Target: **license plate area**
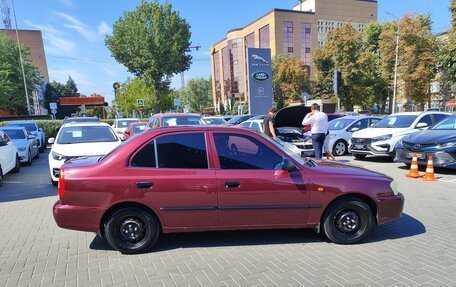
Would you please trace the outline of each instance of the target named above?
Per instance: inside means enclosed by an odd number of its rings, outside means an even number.
[[[359,144],[355,144],[354,147],[354,149],[361,150],[365,150],[367,149],[367,145]]]
[[[422,159],[423,161],[426,157],[427,156],[423,153],[417,153],[417,159]],[[415,153],[408,153],[407,159],[408,158],[410,159],[413,158],[413,154]]]

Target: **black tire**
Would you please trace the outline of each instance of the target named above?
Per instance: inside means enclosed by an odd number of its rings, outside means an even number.
[[[332,152],[334,156],[342,156],[346,154],[348,150],[348,145],[344,140],[340,139],[341,140],[336,141],[333,147],[333,151]]]
[[[58,181],[54,181],[51,177],[51,182],[53,186],[58,186]]]
[[[40,157],[39,150],[35,157],[35,159],[38,159]]]
[[[366,158],[366,155],[362,154],[354,154],[352,155],[356,158],[354,159],[362,159]]]
[[[127,207],[118,210],[111,214],[104,225],[104,232],[106,240],[111,247],[125,254],[136,254],[145,252],[151,249],[157,241],[160,231],[159,223],[153,214],[139,207]],[[131,232],[131,237],[127,234]]]
[[[30,148],[28,151],[28,161],[26,163],[27,167],[28,166],[32,165],[32,158]]]
[[[16,156],[16,164],[13,170],[12,169],[12,173],[16,173],[20,172],[20,166],[21,168],[19,156],[17,154]]]
[[[0,167],[0,186],[2,186],[3,182],[3,177],[4,179],[3,172],[1,166]]]
[[[39,153],[43,153],[45,151],[46,147],[45,141],[43,141],[41,147],[39,147]]]
[[[336,201],[329,206],[325,213],[323,221],[323,229],[326,236],[333,242],[339,244],[352,244],[360,241],[370,233],[375,223],[371,208],[363,201],[357,198],[347,197]]]

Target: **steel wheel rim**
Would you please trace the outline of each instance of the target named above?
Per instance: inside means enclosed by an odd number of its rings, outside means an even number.
[[[341,142],[340,142],[336,144],[336,148],[335,148],[337,156],[338,155],[343,155],[345,153],[346,147],[345,149],[345,144]]]
[[[132,243],[138,243],[142,241],[145,237],[146,233],[146,226],[144,222],[140,219],[136,217],[129,217],[131,216],[119,220],[119,226],[118,230],[120,239]]]
[[[334,223],[337,229],[341,232],[345,234],[353,234],[357,232],[361,227],[361,220],[359,215],[356,211],[345,209],[347,210],[342,210],[336,214],[335,218],[334,219]]]

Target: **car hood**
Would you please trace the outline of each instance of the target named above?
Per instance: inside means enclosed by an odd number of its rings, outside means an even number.
[[[97,156],[104,155],[108,153],[113,149],[119,145],[120,145],[121,141],[114,142],[109,142],[87,143],[72,144],[60,145],[57,144],[52,147],[52,151],[65,156]]]
[[[375,177],[378,178],[387,178],[393,180],[392,178],[384,174],[367,169],[360,166],[331,161],[323,161],[318,163],[316,168],[319,173],[323,173],[328,174],[328,178],[331,178],[331,176],[339,175],[348,176]]]
[[[291,106],[283,108],[276,113],[275,120],[275,128],[284,127],[293,127],[302,128],[302,122],[305,116],[311,111],[310,107],[307,107],[303,105],[299,105],[295,106]]]
[[[456,130],[426,130],[420,132],[409,135],[402,140],[408,142],[415,144],[435,144],[451,142],[456,142]]]
[[[16,148],[28,148],[29,144],[28,140],[24,139],[14,139],[12,140]]]
[[[367,128],[353,133],[353,137],[358,138],[373,138],[377,137],[391,134],[394,135],[399,135],[403,133],[405,133],[404,134],[415,131],[408,128]]]

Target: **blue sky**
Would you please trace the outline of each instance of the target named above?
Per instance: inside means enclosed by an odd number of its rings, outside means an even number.
[[[88,95],[95,92],[104,95],[110,102],[113,98],[112,83],[116,81],[123,82],[130,75],[122,65],[117,64],[104,44],[104,36],[111,31],[112,24],[122,15],[124,10],[132,10],[141,2],[137,0],[110,1],[106,0],[42,0],[38,1],[22,0],[15,0],[17,18],[19,29],[42,29],[50,79],[65,82],[70,74],[75,80],[81,93]],[[274,8],[291,8],[298,0],[228,0],[224,1],[204,0],[193,1],[183,0],[168,0],[179,13],[187,19],[191,26],[193,44],[198,44],[202,46],[201,50],[192,52],[194,60],[190,70],[185,73],[186,80],[196,77],[209,77],[210,71],[209,46],[224,38],[227,30],[243,26]],[[379,21],[392,20],[387,11],[399,17],[409,13],[431,13],[434,32],[439,32],[449,29],[450,16],[448,10],[449,0],[379,0]],[[173,87],[180,88],[180,77],[176,77],[173,81]],[[7,1],[12,9],[11,0]]]

